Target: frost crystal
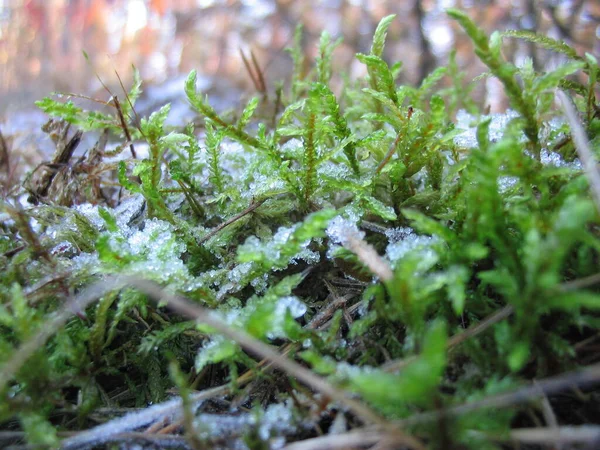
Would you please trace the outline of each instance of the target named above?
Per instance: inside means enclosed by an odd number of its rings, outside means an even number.
[[[416,250],[420,250],[426,253],[432,253],[430,246],[434,243],[438,241],[439,238],[427,236],[421,236],[414,233],[414,230],[408,227],[399,227],[401,228],[390,229],[385,232],[386,236],[388,237],[389,243],[386,249],[386,254],[394,267],[397,262],[409,252]]]
[[[152,406],[141,411],[134,412],[110,421],[84,432],[80,433],[73,437],[65,439],[62,443],[61,448],[67,449],[88,448],[99,445],[110,440],[115,435],[140,428],[160,418],[167,419],[176,420],[180,414],[181,408],[181,399],[177,398],[163,403]]]
[[[272,435],[277,434],[291,433],[295,432],[296,428],[292,423],[293,416],[289,402],[285,404],[274,404],[269,406],[265,412],[260,422],[259,431],[258,433],[261,439],[268,440]]]
[[[511,188],[517,184],[519,180],[519,178],[514,176],[502,176],[498,178],[498,189],[500,193],[504,193],[508,192]]]
[[[454,137],[454,141],[457,146],[464,148],[474,148],[478,146],[477,139],[477,120],[475,117],[464,110],[459,110],[456,116],[456,128],[464,130],[462,133]],[[520,116],[517,112],[509,109],[504,114],[493,114],[481,117],[482,120],[488,118],[492,119],[489,126],[489,138],[491,142],[496,142],[502,138],[504,130],[509,122]]]
[[[541,156],[541,163],[547,166],[562,167],[566,167],[571,168],[577,170],[582,170],[583,168],[580,160],[577,159],[570,163],[565,161],[564,160],[561,155],[555,152],[551,152],[546,149],[542,149]]]
[[[347,244],[349,239],[353,237],[354,238],[362,240],[366,236],[364,232],[359,230],[356,221],[338,216],[331,220],[326,231],[326,233],[330,240],[334,243],[343,245]]]
[[[276,303],[274,315],[275,319],[272,325],[271,331],[266,335],[271,339],[273,339],[286,336],[285,329],[284,330],[286,311],[289,311],[290,315],[295,319],[301,317],[306,313],[307,309],[306,305],[299,300],[296,296],[286,296],[280,298]]]
[[[73,210],[74,209],[85,217],[95,228],[99,230],[103,229],[105,225],[104,220],[100,216],[98,210],[98,205],[92,205],[89,203],[85,203],[83,204],[73,206]]]
[[[114,210],[114,214],[116,217],[117,224],[122,230],[126,227],[133,227],[140,224],[143,220],[145,215],[145,199],[141,194],[137,194],[122,201]]]

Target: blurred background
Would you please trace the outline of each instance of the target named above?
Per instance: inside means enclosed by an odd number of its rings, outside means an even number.
[[[416,84],[435,67],[447,64],[450,51],[456,48],[458,64],[467,72],[466,80],[470,80],[485,70],[475,57],[471,43],[461,30],[443,13],[446,7],[464,8],[485,30],[523,29],[534,30],[565,41],[579,50],[600,56],[600,0],[514,0],[510,1],[436,0],[77,0],[0,0],[0,125],[5,135],[32,131],[32,126],[43,119],[32,103],[54,91],[79,93],[106,100],[110,97],[97,79],[96,74],[116,93],[120,93],[116,70],[127,87],[131,84],[132,64],[140,70],[146,86],[139,108],[150,110],[169,101],[183,104],[183,78],[192,69],[197,69],[201,77],[200,87],[218,107],[237,107],[241,97],[251,95],[253,87],[240,56],[240,49],[246,52],[253,50],[270,86],[286,77],[291,70],[291,60],[283,48],[291,46],[295,27],[300,23],[305,27],[303,46],[309,61],[314,58],[321,30],[327,30],[334,38],[344,37],[343,44],[335,51],[335,63],[339,70],[356,77],[364,74],[364,66],[353,58],[354,52],[368,52],[373,31],[381,18],[389,14],[397,14],[388,35],[385,57],[389,62],[403,61],[404,67],[399,82]],[[520,41],[506,39],[505,55],[518,62],[529,56],[538,70],[559,63],[555,56]],[[506,106],[501,87],[492,78],[482,81],[473,95],[493,111],[502,111]]]

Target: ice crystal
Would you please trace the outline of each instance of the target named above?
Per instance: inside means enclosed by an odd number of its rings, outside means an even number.
[[[514,176],[502,176],[498,178],[498,189],[500,193],[505,193],[515,186],[516,186],[519,181],[519,178]]]
[[[98,205],[92,205],[88,203],[73,206],[73,209],[81,214],[95,227],[99,230],[103,229],[105,225],[104,220],[100,216],[98,210]]]
[[[475,117],[464,110],[458,110],[456,117],[456,128],[464,130],[462,133],[454,137],[454,142],[458,147],[467,148],[474,148],[478,146],[477,139],[477,120]],[[509,122],[520,116],[517,112],[509,109],[504,114],[493,114],[481,117],[481,121],[488,118],[491,119],[489,127],[489,138],[491,142],[496,142],[502,138],[504,130]]]
[[[140,411],[133,412],[76,435],[63,441],[61,448],[70,449],[89,448],[100,445],[110,440],[115,435],[129,431],[135,430],[149,424],[158,419],[166,419],[175,420],[179,417],[181,409],[181,399],[177,398],[163,403],[152,406]]]
[[[347,244],[350,238],[354,238],[362,240],[365,236],[365,232],[358,230],[357,221],[351,219],[347,219],[341,216],[338,216],[331,220],[327,229],[326,234],[333,243],[343,245]]]
[[[260,421],[259,430],[258,435],[265,441],[274,435],[295,432],[296,428],[293,424],[293,416],[290,401],[283,404],[273,404],[268,407]]]
[[[266,335],[271,339],[286,337],[285,328],[285,319],[287,312],[295,319],[301,317],[306,313],[307,309],[306,305],[299,300],[297,296],[286,296],[280,298],[276,303],[274,315],[275,319],[273,323],[270,332]]]
[[[417,235],[410,227],[401,227],[388,230],[385,233],[388,238],[389,242],[386,248],[386,255],[391,262],[393,267],[395,267],[396,263],[409,252],[417,250],[422,251],[424,256],[431,256],[433,250],[429,247],[439,239],[435,237]]]
[[[581,163],[579,159],[577,159],[572,162],[566,162],[560,154],[555,152],[551,152],[546,149],[542,149],[541,156],[541,163],[547,166],[561,167],[565,167],[577,170],[582,170],[583,168]]]

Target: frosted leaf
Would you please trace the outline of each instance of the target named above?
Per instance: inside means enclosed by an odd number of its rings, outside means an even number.
[[[519,182],[519,178],[514,176],[502,176],[498,178],[498,189],[500,193],[505,193],[507,192],[512,188]]]
[[[235,284],[239,284],[245,276],[246,277],[252,270],[254,264],[251,262],[247,262],[245,263],[241,263],[234,267],[228,274],[228,278],[231,282]]]
[[[291,263],[296,263],[297,260],[302,260],[310,264],[317,264],[320,260],[320,254],[307,248],[303,248],[293,259],[292,257]],[[310,242],[305,243],[307,247]]]
[[[282,155],[289,158],[297,159],[301,159],[303,152],[303,143],[301,139],[297,138],[292,138],[280,146],[279,150]]]
[[[81,214],[98,230],[102,230],[105,226],[105,222],[100,216],[98,210],[98,205],[92,205],[89,203],[86,203],[73,206],[73,209]]]
[[[317,178],[322,184],[326,184],[327,179],[342,180],[346,180],[352,177],[354,175],[349,168],[345,165],[340,164],[336,164],[330,161],[327,161],[319,166],[317,169]]]
[[[477,119],[473,116],[464,110],[458,110],[456,117],[456,128],[464,130],[463,132],[454,137],[454,142],[458,147],[467,148],[474,148],[478,147],[477,138]],[[491,142],[496,142],[502,138],[505,128],[510,121],[520,116],[516,111],[508,109],[504,114],[493,114],[486,116],[482,116],[480,120],[491,119],[489,126],[489,138]]]
[[[273,339],[286,337],[284,326],[285,326],[285,318],[288,310],[293,319],[301,317],[306,313],[307,309],[306,305],[299,300],[297,296],[286,296],[279,299],[276,304],[274,314],[275,319],[272,324],[271,329],[267,334],[268,339]]]
[[[114,215],[116,218],[117,225],[123,230],[127,227],[132,227],[139,226],[144,219],[146,210],[145,205],[146,205],[144,197],[140,194],[139,194],[123,200],[114,210]]]
[[[353,238],[361,240],[365,237],[365,233],[359,230],[356,221],[339,216],[337,216],[329,222],[328,228],[326,230],[326,234],[333,243],[344,245],[348,244],[349,239]]]
[[[396,265],[396,263],[408,253],[414,251],[420,251],[424,259],[428,259],[435,256],[435,252],[430,247],[439,240],[437,237],[423,236],[415,234],[411,228],[407,227],[398,228],[387,230],[385,234],[389,238],[389,243],[386,248],[386,255],[392,264],[393,269]]]
[[[255,292],[260,293],[264,292],[267,289],[268,285],[268,276],[267,274],[263,274],[262,276],[254,278],[251,282],[250,284],[254,287],[255,291]]]

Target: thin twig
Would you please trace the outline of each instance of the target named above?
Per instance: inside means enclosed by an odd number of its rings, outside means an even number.
[[[568,96],[562,90],[557,90],[556,93],[561,103],[567,119],[569,123],[574,143],[590,185],[591,193],[596,205],[598,212],[600,212],[600,176],[594,156],[590,148],[587,136],[577,112]]]
[[[506,306],[485,319],[457,334],[450,338],[447,343],[447,349],[449,350],[459,345],[468,339],[477,336],[495,324],[507,318],[512,314],[514,310],[512,306]],[[400,370],[416,360],[417,356],[415,355],[403,359],[390,361],[382,366],[381,369],[387,372],[394,372]]]
[[[117,97],[113,95],[112,102],[114,103],[119,121],[127,140],[129,143],[130,151],[133,159],[137,159],[137,155],[132,141],[132,138],[123,114],[121,105]]]
[[[267,91],[266,84],[263,72],[261,69],[256,57],[253,51],[251,50],[250,49],[250,53],[254,68],[256,72],[258,81],[259,81],[259,85],[260,89],[259,92],[266,96]]]
[[[96,445],[113,440],[117,436],[163,419],[165,417],[177,417],[181,412],[182,401],[181,398],[175,398],[139,411],[132,412],[123,416],[109,421],[103,424],[82,432],[72,437],[65,439],[62,443],[62,448],[66,450],[84,447],[91,444]],[[226,384],[215,388],[209,389],[196,393],[190,395],[190,401],[197,403],[208,399],[226,394],[229,388]]]
[[[594,446],[588,448],[597,448],[600,443],[600,427],[595,425],[585,425],[583,426],[565,426],[554,428],[526,428],[513,430],[506,436],[485,434],[477,432],[476,436],[484,436],[494,441],[503,442],[516,441],[526,444],[543,444],[553,446],[559,444],[568,444],[587,443]]]
[[[500,408],[511,407],[517,404],[528,402],[542,395],[552,395],[574,387],[580,387],[600,381],[600,364],[595,364],[584,369],[567,373],[559,376],[549,378],[539,381],[536,385],[532,385],[521,388],[514,391],[489,397],[482,400],[464,404],[437,411],[432,411],[414,415],[409,418],[394,422],[399,426],[404,427],[433,422],[438,420],[444,416],[458,416],[482,409]]]
[[[260,93],[260,89],[259,82],[256,75],[254,73],[250,64],[241,48],[240,47],[239,52],[245,67],[248,73],[255,88]]]
[[[205,242],[229,225],[240,219],[246,215],[252,212],[263,204],[268,199],[267,198],[254,202],[247,208],[235,216],[222,223],[216,227],[204,236],[197,242],[200,244]]]
[[[372,246],[365,241],[353,235],[349,234],[344,240],[343,245],[349,250],[356,254],[359,259],[381,280],[385,282],[391,281],[393,278],[393,271],[389,265],[377,252]]]
[[[449,349],[460,344],[470,338],[478,335],[493,325],[509,317],[514,312],[514,308],[511,306],[506,306],[501,309],[480,322],[466,329],[462,332],[455,335],[449,339],[447,345]]]
[[[364,429],[360,429],[341,434],[333,434],[304,440],[286,445],[282,450],[312,450],[337,449],[360,448],[375,445],[383,439],[391,437],[379,431]]]
[[[574,291],[575,290],[592,286],[600,283],[600,273],[592,275],[579,279],[574,280],[572,281],[566,282],[560,285],[560,290],[564,292]]]

